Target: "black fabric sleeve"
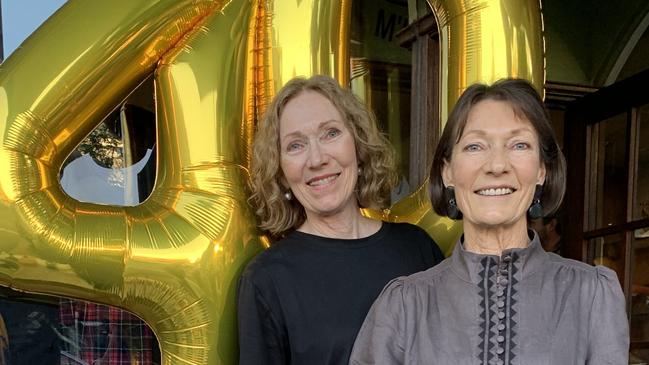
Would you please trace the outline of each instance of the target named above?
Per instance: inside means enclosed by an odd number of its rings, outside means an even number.
[[[433,260],[432,266],[436,265],[445,259],[445,257],[443,253],[437,244],[429,234],[422,228],[418,226],[415,226],[423,242],[425,242],[429,245],[432,252]]]
[[[431,247],[433,252],[434,262],[435,265],[439,263],[445,259],[445,257],[441,250],[435,241],[431,238],[430,237],[430,241]]]
[[[239,365],[281,365],[290,363],[290,354],[285,334],[284,328],[273,311],[268,299],[264,296],[259,284],[263,287],[263,283],[255,283],[254,275],[243,274],[239,282],[238,301],[238,318],[240,357]]]

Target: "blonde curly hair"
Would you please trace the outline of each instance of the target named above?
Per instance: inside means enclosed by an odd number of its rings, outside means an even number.
[[[337,81],[327,76],[319,75],[307,79],[302,77],[292,79],[279,91],[268,108],[263,119],[257,129],[254,139],[251,172],[251,186],[252,194],[249,200],[260,219],[260,228],[269,232],[274,236],[280,236],[304,223],[306,215],[303,207],[297,199],[288,200],[284,197],[285,189],[282,183],[284,176],[280,166],[280,144],[279,139],[280,119],[284,106],[292,99],[304,91],[315,91],[330,100],[340,113],[347,127],[353,135],[358,163],[361,168],[355,191],[359,206],[377,209],[386,207],[389,203],[391,189],[396,185],[395,161],[394,152],[386,137],[379,131],[373,113],[367,109],[361,101],[348,90],[342,88]]]

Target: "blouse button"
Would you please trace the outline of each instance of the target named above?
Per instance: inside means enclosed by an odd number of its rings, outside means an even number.
[[[507,263],[511,262],[511,257],[510,255],[506,255],[502,258],[502,262],[503,261]]]
[[[496,364],[499,365],[504,365],[504,364],[503,360],[500,360],[500,359],[496,361]]]
[[[509,276],[507,275],[509,274],[507,269],[502,269],[499,271],[501,275],[505,276]]]
[[[499,331],[503,331],[505,329],[505,325],[501,323],[499,324],[498,324],[497,328]]]
[[[502,354],[504,351],[505,350],[501,347],[497,347],[496,349],[496,353],[498,354]]]
[[[504,307],[504,303],[505,305],[504,301],[500,300],[502,301],[498,301],[497,304],[497,306],[500,308]]]
[[[499,319],[503,319],[505,317],[505,313],[503,312],[498,312],[498,317]]]
[[[497,294],[499,296],[503,296],[504,292],[504,290],[502,289],[498,289]]]
[[[499,342],[503,342],[504,340],[504,336],[499,336],[501,335],[497,336],[497,341]]]
[[[499,283],[503,285],[507,285],[508,283],[508,279],[507,279],[503,277],[501,277],[499,281]]]

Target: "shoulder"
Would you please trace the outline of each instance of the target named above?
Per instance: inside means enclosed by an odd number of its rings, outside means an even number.
[[[409,247],[414,250],[425,253],[427,255],[432,255],[435,263],[437,263],[443,260],[444,256],[441,250],[437,244],[429,234],[425,230],[418,226],[408,223],[383,223],[389,225],[389,228],[387,236],[388,239],[399,243],[400,247]]]
[[[240,277],[244,280],[259,281],[263,278],[267,278],[274,271],[288,263],[294,255],[293,253],[300,250],[300,246],[298,242],[289,235],[271,244],[271,246],[258,254],[251,259],[246,266]]]
[[[416,298],[427,295],[431,290],[436,290],[436,285],[440,280],[444,280],[445,275],[449,272],[449,258],[431,268],[408,276],[401,276],[390,281],[383,289],[377,301],[385,303],[391,303],[395,305],[408,307]]]
[[[586,281],[596,286],[600,285],[619,286],[618,278],[615,271],[607,267],[599,265],[595,266],[586,263],[571,259],[565,258],[553,253],[548,253],[548,257],[552,267],[556,270],[566,271],[572,275],[570,275],[572,280],[577,279],[583,282]]]
[[[579,261],[563,257],[553,253],[548,252],[546,254],[550,263],[555,267],[564,269],[573,270],[584,274],[588,276],[597,276],[599,271],[613,271],[603,266],[595,266]]]
[[[397,223],[393,222],[383,222],[383,224],[387,225],[389,229],[390,234],[400,235],[404,234],[409,235],[423,235],[428,236],[428,234],[420,227],[410,223],[400,222]]]
[[[450,268],[451,258],[446,258],[435,266],[429,269],[411,275],[404,278],[404,284],[409,287],[416,288],[426,287],[434,285],[437,280],[443,279],[444,276],[450,273],[451,267]]]
[[[434,287],[439,280],[444,280],[445,276],[450,273],[450,258],[446,258],[438,264],[426,270],[415,273],[408,276],[402,276],[391,281],[386,288],[387,289],[390,285],[391,291],[396,291],[405,295],[408,295],[405,293],[412,293],[422,291],[426,291]]]
[[[392,223],[384,222],[383,224],[387,225],[387,229],[386,238],[398,241],[401,243],[407,243],[415,245],[429,244],[435,241],[421,227],[408,223]]]

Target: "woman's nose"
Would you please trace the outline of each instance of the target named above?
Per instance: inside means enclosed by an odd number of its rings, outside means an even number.
[[[319,143],[312,143],[309,150],[308,163],[309,167],[314,168],[326,163],[326,154],[322,147]]]
[[[504,148],[496,148],[489,154],[489,158],[485,165],[487,172],[492,174],[499,175],[504,173],[508,171],[509,167],[509,163],[508,159],[507,154]]]

